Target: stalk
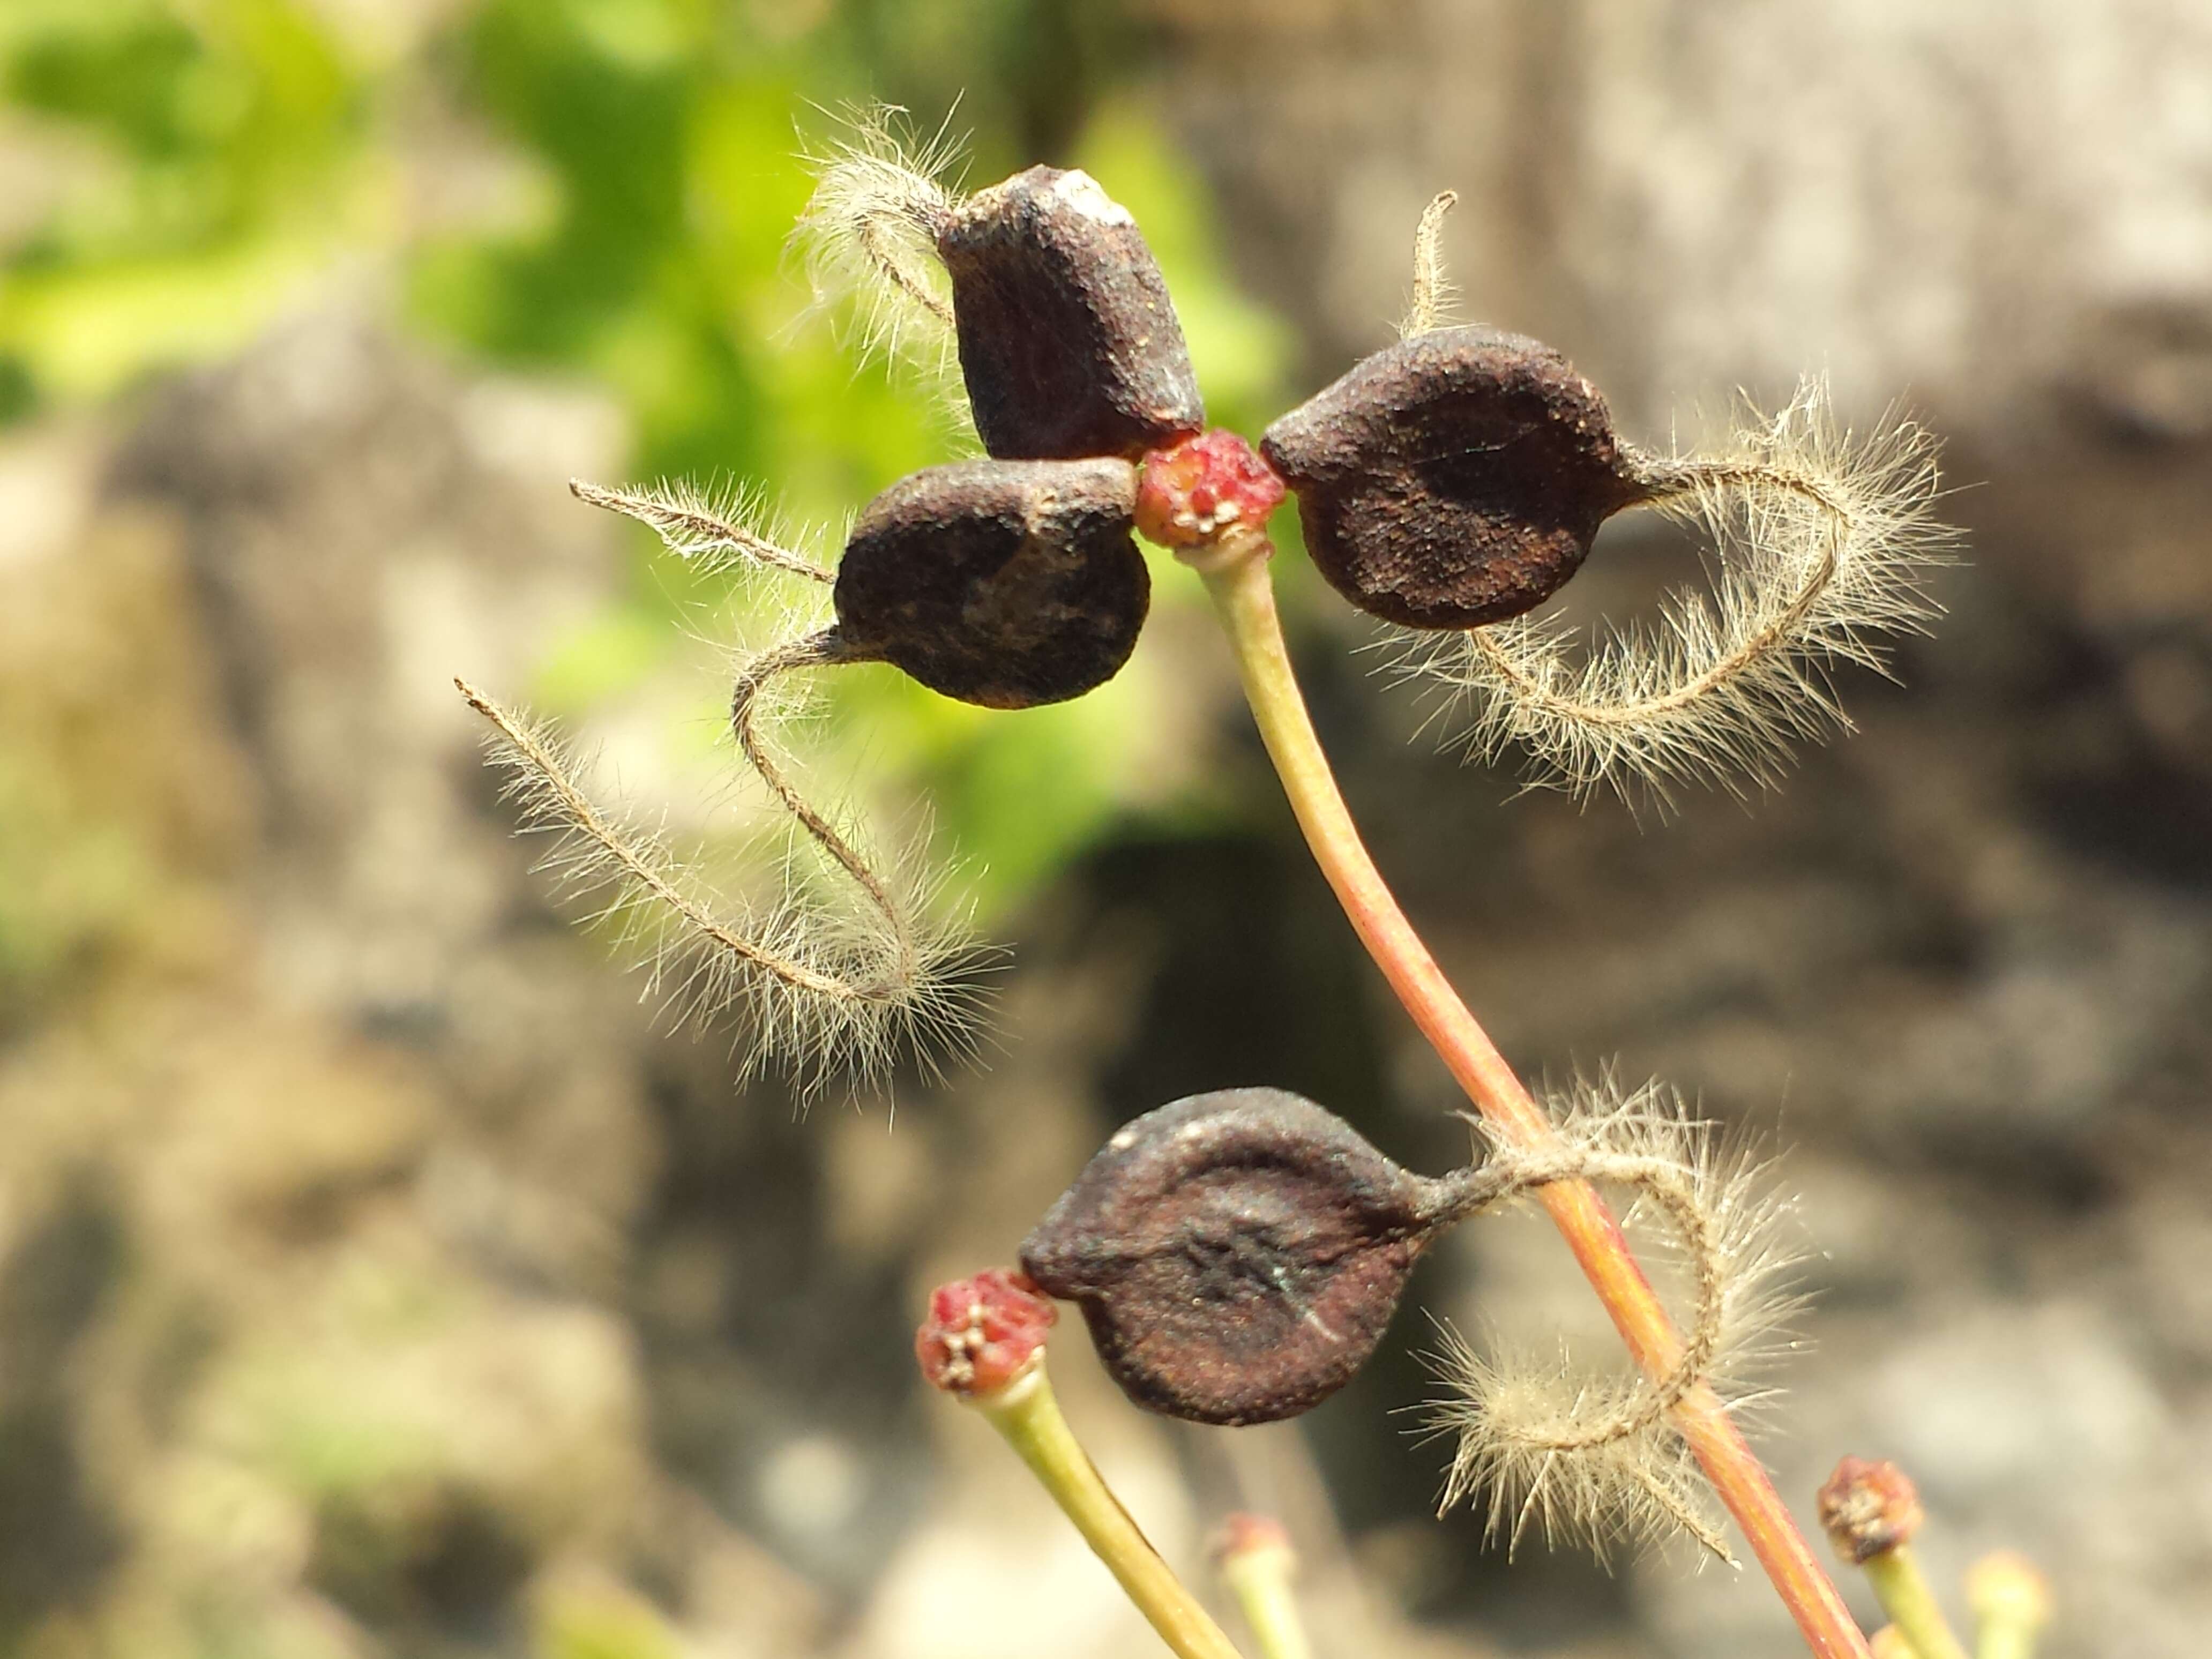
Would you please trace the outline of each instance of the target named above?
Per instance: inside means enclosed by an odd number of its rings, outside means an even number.
[[[936,1287],[915,1339],[916,1359],[928,1384],[960,1400],[990,1422],[1043,1486],[1178,1659],[1240,1659],[1235,1646],[1162,1559],[1103,1480],[1062,1415],[1047,1374],[1044,1343],[1058,1310],[1026,1275],[1010,1269],[992,1269]]]
[[[1110,1491],[1072,1431],[1055,1401],[1041,1353],[1028,1371],[999,1392],[974,1395],[969,1403],[989,1420],[1054,1498],[1139,1611],[1179,1659],[1240,1659],[1226,1636],[1168,1566]]]
[[[1218,1559],[1220,1575],[1236,1598],[1261,1659],[1312,1659],[1312,1651],[1292,1588],[1297,1560],[1281,1525],[1266,1517],[1242,1513],[1231,1516]]]
[[[1233,648],[1248,703],[1312,854],[1364,945],[1411,1017],[1485,1119],[1514,1146],[1536,1153],[1563,1145],[1547,1117],[1446,979],[1400,908],[1364,847],[1313,728],[1281,632],[1268,565],[1273,546],[1255,529],[1188,549],[1181,556],[1200,573]],[[1710,1387],[1700,1385],[1686,1393],[1668,1413],[1801,1630],[1810,1650],[1820,1659],[1870,1659],[1864,1638],[1723,1404]],[[1640,1369],[1656,1380],[1668,1375],[1682,1352],[1681,1339],[1603,1200],[1588,1182],[1548,1184],[1535,1194],[1565,1240]]]
[[[1861,1563],[1863,1571],[1896,1627],[1903,1633],[1917,1659],[1969,1659],[1966,1650],[1952,1630],[1930,1586],[1909,1546],[1901,1543]]]
[[[1983,1558],[1967,1572],[1967,1596],[1978,1624],[1976,1659],[2034,1659],[2038,1637],[2052,1615],[2051,1595],[2040,1572],[2026,1559],[2008,1551]]]

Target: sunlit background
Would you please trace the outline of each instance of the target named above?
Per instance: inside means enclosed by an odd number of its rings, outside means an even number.
[[[832,557],[842,519],[904,472],[973,449],[927,375],[855,360],[785,243],[843,109],[882,100],[964,136],[971,185],[1041,160],[1088,168],[1135,214],[1166,270],[1214,420],[1249,433],[1393,336],[1421,205],[1458,188],[1446,244],[1466,313],[1559,344],[1651,443],[1824,369],[1856,422],[1902,398],[1944,434],[1972,563],[1942,577],[1937,633],[1844,690],[1861,728],[1771,795],[1691,797],[1673,819],[1537,794],[1455,757],[1450,713],[1390,684],[1371,633],[1285,550],[1281,575],[1318,716],[1381,858],[1474,1006],[1531,1075],[1660,1075],[1784,1154],[1814,1300],[1761,1443],[1798,1510],[1839,1454],[1896,1456],[1922,1480],[1938,1581],[1997,1545],[2035,1554],[2063,1601],[2049,1655],[2197,1659],[2212,1621],[2212,13],[2190,0],[1611,6],[1595,0],[6,0],[0,6],[0,1652],[33,1656],[835,1656],[880,1659],[1147,1654],[1154,1641],[984,1428],[918,1387],[908,1342],[927,1285],[1000,1261],[1115,1123],[1198,1089],[1265,1082],[1312,1094],[1419,1168],[1463,1155],[1451,1088],[1365,965],[1296,842],[1190,578],[1164,561],[1137,659],[1095,696],[1018,715],[957,707],[873,667],[837,676],[796,741],[818,783],[894,830],[928,819],[983,932],[1012,946],[984,1065],[860,1100],[733,1081],[731,1032],[671,1033],[619,951],[533,877],[450,680],[457,672],[563,722],[594,750],[599,781],[713,858],[759,821],[721,738],[731,652],[785,625],[772,585],[703,577],[566,492],[571,476],[755,487]],[[1188,1431],[1125,1406],[1067,1326],[1053,1348],[1068,1408],[1146,1528],[1211,1595],[1203,1540],[1233,1507],[1279,1512],[1298,1540],[1322,1655],[1784,1656],[1796,1641],[1761,1579],[1691,1561],[1486,1550],[1475,1519],[1429,1514],[1445,1450],[1409,1433],[1431,1314],[1609,1353],[1605,1322],[1549,1232],[1510,1218],[1473,1224],[1427,1266],[1376,1366],[1298,1428]],[[1632,615],[1697,561],[1632,523],[1609,532],[1572,595],[1577,616]]]

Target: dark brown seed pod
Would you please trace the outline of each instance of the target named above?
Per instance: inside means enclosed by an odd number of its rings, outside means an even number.
[[[1184,341],[1161,273],[1133,219],[1085,173],[1039,166],[976,194],[946,216],[937,241],[951,277],[958,352],[975,424],[988,452],[994,457],[1064,459],[1119,454],[1130,459],[1203,428],[1204,410]]]
[[[1462,629],[1498,622],[1533,609],[1577,571],[1605,517],[1649,495],[1615,437],[1603,398],[1555,350],[1533,340],[1477,326],[1420,334],[1377,353],[1267,428],[1261,451],[1297,493],[1307,544],[1321,572],[1355,606],[1416,629]]]
[[[1281,1091],[1250,1087],[1194,1096],[1155,1110],[1123,1127],[1089,1164],[1024,1243],[1022,1267],[1048,1293],[1080,1304],[1103,1363],[1134,1402],[1171,1416],[1209,1424],[1249,1425],[1298,1415],[1334,1393],[1367,1361],[1391,1318],[1412,1265],[1449,1212],[1450,1186],[1401,1170],[1322,1106]]]
[[[989,708],[1019,708],[1074,698],[1109,679],[1129,658],[1149,608],[1149,572],[1130,534],[1137,475],[1127,461],[1104,459],[1078,461],[969,461],[922,470],[880,493],[858,517],[837,570],[833,591],[841,655],[890,662],[941,695]]]

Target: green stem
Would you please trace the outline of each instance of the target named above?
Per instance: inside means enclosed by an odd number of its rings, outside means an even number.
[[[1262,535],[1249,533],[1182,555],[1201,574],[1235,652],[1248,702],[1310,850],[1361,940],[1406,1009],[1486,1121],[1516,1146],[1540,1152],[1560,1146],[1552,1122],[1455,991],[1404,915],[1364,845],[1311,725],[1280,629],[1267,562],[1273,550]],[[1709,1386],[1687,1390],[1668,1414],[1759,1559],[1817,1659],[1869,1659],[1866,1641],[1723,1402]],[[1571,1248],[1638,1365],[1655,1380],[1668,1376],[1682,1353],[1681,1339],[1604,1202],[1587,1182],[1560,1182],[1541,1188],[1536,1195]]]
[[[1978,1621],[1977,1659],[2034,1659],[2039,1634],[2052,1615],[2051,1592],[2041,1573],[2024,1556],[2004,1550],[1983,1558],[1970,1569],[1966,1577],[1967,1601]]]
[[[1032,1369],[995,1394],[975,1395],[969,1402],[990,1421],[1041,1482],[1164,1642],[1182,1659],[1240,1659],[1233,1644],[1164,1561],[1105,1484],[1073,1434],[1056,1404],[1041,1353]]]
[[[1246,1549],[1224,1558],[1220,1573],[1235,1597],[1262,1659],[1310,1659],[1311,1651],[1291,1583],[1295,1563],[1291,1550],[1279,1545]]]
[[[1952,1630],[1909,1545],[1899,1545],[1871,1557],[1860,1565],[1892,1621],[1910,1643],[1918,1659],[1969,1659],[1966,1650]]]
[[[1975,1659],[2034,1659],[2040,1626],[2034,1623],[2003,1619],[1985,1620],[1978,1630]]]

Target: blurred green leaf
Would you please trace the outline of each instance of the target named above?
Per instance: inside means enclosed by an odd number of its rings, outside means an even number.
[[[476,0],[411,46],[301,0],[11,0],[0,9],[0,87],[20,111],[90,141],[98,165],[0,259],[0,416],[104,395],[153,369],[234,349],[344,260],[399,261],[409,317],[436,338],[483,362],[591,379],[611,391],[633,422],[632,476],[751,482],[801,521],[835,525],[899,476],[972,447],[922,375],[850,359],[810,304],[785,242],[810,190],[800,133],[821,141],[842,104],[882,96],[908,102],[926,131],[958,99],[955,128],[972,130],[976,183],[1040,158],[1087,167],[1134,211],[1165,266],[1215,419],[1249,429],[1274,412],[1290,353],[1286,331],[1229,280],[1212,204],[1144,104],[1109,90],[1106,72],[1121,42],[1111,11],[1042,0],[847,0],[815,5],[693,0]],[[879,670],[831,677],[829,770],[862,775],[886,805],[923,797],[981,878],[986,909],[1011,906],[1127,811],[1162,810],[1145,736],[1171,690],[1164,660],[1144,650],[1115,684],[1070,707],[1011,715],[962,708]],[[615,604],[556,644],[534,690],[569,715],[637,688],[679,663],[702,617],[775,598],[686,567],[639,535],[635,580]],[[515,163],[501,208],[482,216],[412,220],[409,111],[428,100],[449,108]],[[1165,565],[1156,604],[1195,604],[1193,586]],[[667,738],[680,751],[716,723],[705,704]]]
[[[212,0],[191,7],[151,0],[100,0],[73,5],[14,0],[0,31],[0,88],[17,108],[91,139],[103,162],[0,265],[0,348],[38,398],[74,402],[103,395],[150,368],[212,356],[240,345],[350,246],[376,240],[375,172],[366,165],[366,82],[311,8],[290,0]]]

